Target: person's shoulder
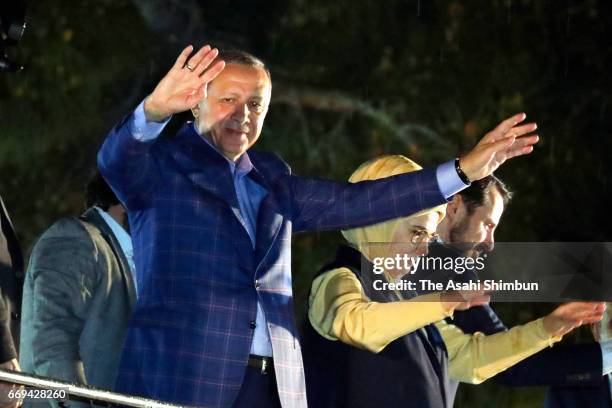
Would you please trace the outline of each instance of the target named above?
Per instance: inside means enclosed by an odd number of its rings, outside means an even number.
[[[338,267],[323,272],[314,279],[311,288],[311,293],[316,293],[320,291],[325,291],[332,287],[336,290],[338,286],[347,286],[351,288],[361,288],[361,284],[353,271],[346,267]]]
[[[291,175],[291,167],[279,156],[273,153],[265,151],[252,149],[248,151],[249,157],[255,167],[260,171],[274,176],[283,175]]]
[[[93,241],[96,236],[100,234],[98,229],[89,223],[76,217],[65,217],[58,220],[47,229],[39,238],[33,250],[34,251],[41,247],[51,246],[55,246],[63,244],[91,244],[93,247]]]
[[[81,221],[76,217],[64,217],[59,219],[55,222],[42,234],[41,238],[72,237],[77,237],[84,234],[85,230],[84,229]]]

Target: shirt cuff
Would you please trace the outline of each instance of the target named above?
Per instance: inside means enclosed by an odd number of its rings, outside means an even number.
[[[447,199],[469,186],[463,182],[457,173],[455,166],[455,160],[451,160],[438,166],[436,170],[436,177],[441,192],[444,196]]]
[[[563,336],[561,335],[553,336],[545,329],[544,322],[544,318],[540,318],[534,321],[536,326],[536,335],[541,339],[547,341],[548,347],[552,347],[556,343],[562,340]]]
[[[602,367],[603,371],[602,375],[606,375],[612,373],[612,340],[606,340],[599,343],[601,348],[602,354]]]
[[[171,116],[162,122],[153,122],[147,121],[144,109],[144,99],[138,106],[128,120],[129,131],[136,140],[143,142],[154,140],[161,134],[164,128],[170,120]]]

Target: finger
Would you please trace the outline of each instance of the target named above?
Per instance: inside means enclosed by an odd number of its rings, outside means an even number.
[[[502,136],[508,132],[512,128],[526,119],[526,113],[519,113],[503,121],[492,131]]]
[[[525,136],[515,139],[514,143],[510,146],[508,148],[506,152],[507,157],[505,158],[507,159],[531,153],[533,150],[533,145],[539,142],[539,135],[532,135],[530,136]]]
[[[536,135],[524,136],[520,137],[516,139],[515,144],[515,145],[520,147],[533,145],[539,142],[539,135],[535,134]]]
[[[219,52],[216,48],[211,50],[205,55],[204,55],[198,67],[195,71],[198,76],[201,76],[204,72],[210,65],[215,59],[218,56]]]
[[[606,310],[599,306],[597,306],[590,310],[590,312],[591,316],[601,318],[603,318],[605,311]]]
[[[600,308],[599,307],[587,306],[588,307],[584,307],[578,308],[569,312],[569,314],[573,317],[577,316],[586,317],[602,317],[604,313],[604,311]]]
[[[593,313],[590,311],[579,311],[581,312],[571,313],[566,317],[569,321],[573,322],[580,321],[591,323],[596,322],[601,320],[603,314],[599,313]]]
[[[211,48],[209,45],[206,45],[201,48],[187,61],[186,66],[190,71],[195,72],[198,70],[199,65],[205,56],[210,52]]]
[[[536,123],[529,123],[527,124],[513,127],[506,132],[505,131],[505,135],[513,134],[518,137],[534,131],[538,128]]]
[[[201,82],[205,84],[209,83],[213,80],[222,72],[225,67],[225,62],[223,61],[218,61],[211,67],[207,70],[205,72],[200,78],[201,78]]]
[[[593,319],[596,319],[596,321],[601,321],[602,318],[603,320],[604,314],[602,313],[595,313],[592,315]]]
[[[568,310],[572,309],[577,310],[605,310],[605,302],[579,301],[575,301],[573,302],[568,302],[558,307],[561,308],[567,308]]]
[[[497,153],[505,150],[509,151],[511,147],[515,143],[516,139],[514,136],[509,136],[511,137],[504,138],[488,145],[487,152],[491,157]]]
[[[564,319],[573,320],[579,317],[579,316],[589,314],[593,312],[593,305],[586,302],[571,302],[558,306],[553,313],[559,316]]]
[[[516,157],[525,155],[530,154],[533,150],[533,146],[526,146],[528,147],[517,148],[513,148],[509,149],[506,153],[506,160]]]
[[[485,143],[492,143],[497,141],[505,136],[507,132],[518,124],[525,120],[526,116],[524,113],[520,113],[513,116],[502,121],[499,125],[489,132],[479,141],[478,145]]]
[[[193,49],[193,45],[188,45],[181,53],[178,57],[174,64],[173,69],[182,69],[186,62],[188,57],[191,53]]]
[[[539,142],[539,135],[532,135],[530,136],[525,136],[515,139],[515,142],[509,148],[507,152],[508,156],[507,158],[511,158],[520,155],[529,154],[533,149],[533,145]]]
[[[593,316],[589,317],[585,317],[584,319],[581,319],[583,325],[584,324],[591,324],[599,322],[601,320],[602,316]]]

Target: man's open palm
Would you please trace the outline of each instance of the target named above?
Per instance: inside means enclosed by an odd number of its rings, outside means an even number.
[[[526,116],[523,112],[509,118],[500,123],[495,129],[487,133],[471,151],[460,159],[460,165],[462,169],[471,181],[479,180],[491,174],[507,160],[519,156],[531,153],[533,150],[533,145],[537,143],[539,139],[538,135],[532,134],[537,128],[536,123],[520,124],[525,120]]]
[[[194,48],[190,45],[183,50],[170,70],[162,79],[151,94],[146,98],[144,107],[147,120],[151,121],[160,122],[174,114],[191,109],[201,100],[206,97],[206,87],[223,69],[226,64],[222,61],[218,61],[211,66],[218,54],[218,50],[206,45],[190,58],[188,58]]]

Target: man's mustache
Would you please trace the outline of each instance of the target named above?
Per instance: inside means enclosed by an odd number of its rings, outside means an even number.
[[[491,245],[487,243],[480,243],[475,245],[474,244],[473,251],[475,256],[480,256],[485,253],[488,253],[492,251],[492,245]]]
[[[231,130],[240,131],[244,133],[249,133],[251,129],[249,123],[241,123],[237,121],[233,120],[231,120],[226,123],[226,128]]]

